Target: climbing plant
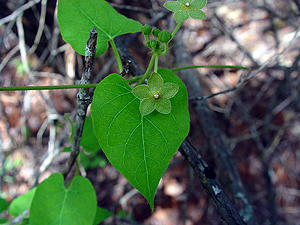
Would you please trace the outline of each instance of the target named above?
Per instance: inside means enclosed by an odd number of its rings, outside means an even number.
[[[72,46],[75,51],[90,58],[92,52],[85,46],[92,28],[97,32],[97,38],[95,56],[101,55],[111,46],[116,57],[119,73],[110,74],[98,84],[95,90],[91,107],[91,118],[87,116],[83,131],[80,145],[88,152],[94,153],[102,149],[110,163],[147,199],[152,210],[154,210],[154,197],[159,181],[179,147],[188,134],[190,121],[189,116],[187,91],[183,82],[171,70],[164,68],[159,68],[159,57],[164,57],[169,49],[169,45],[184,21],[190,17],[197,19],[206,19],[205,13],[201,10],[206,4],[206,0],[182,0],[165,2],[164,7],[174,13],[174,17],[177,25],[173,31],[160,30],[149,25],[142,25],[137,21],[127,18],[119,13],[104,0],[58,0],[58,22],[63,39]],[[5,210],[8,206],[11,216],[19,216],[25,209],[30,208],[29,220],[30,224],[97,224],[112,214],[97,206],[96,195],[92,185],[88,179],[77,176],[65,186],[63,174],[57,173],[51,176],[26,194],[17,198],[9,205],[1,198],[0,205]],[[123,70],[123,66],[115,44],[114,38],[123,34],[142,32],[151,56],[147,69],[141,77],[126,80],[120,74]],[[99,160],[94,160],[84,165],[94,167],[98,165]],[[81,160],[87,160],[84,155],[80,156]],[[72,134],[76,127],[72,125]]]
[[[175,13],[174,18],[178,24],[172,33],[165,30],[154,29],[147,24],[143,26],[138,22],[127,18],[116,12],[106,1],[92,0],[88,2],[59,0],[58,9],[58,20],[63,38],[79,53],[84,55],[85,43],[90,29],[95,27],[98,33],[96,56],[102,54],[107,50],[109,41],[113,49],[121,72],[123,67],[115,45],[113,38],[126,33],[142,32],[152,56],[145,74],[138,81],[136,85],[132,85],[117,73],[109,75],[98,84],[94,93],[91,111],[94,132],[101,147],[110,162],[135,188],[139,190],[148,201],[153,211],[154,208],[154,197],[157,186],[171,159],[189,132],[189,117],[187,91],[185,86],[182,82],[172,71],[162,68],[158,69],[159,55],[163,56],[168,52],[170,42],[180,27],[183,21],[190,17],[198,19],[206,19],[205,14],[201,10],[206,4],[206,0],[184,1],[174,1],[166,2],[164,7]],[[147,84],[144,83],[147,78]]]

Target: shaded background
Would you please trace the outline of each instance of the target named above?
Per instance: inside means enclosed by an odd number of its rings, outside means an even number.
[[[202,86],[203,95],[188,88],[190,95],[191,130],[188,138],[202,156],[216,170],[217,176],[226,190],[228,183],[223,179],[228,171],[223,171],[211,151],[203,126],[207,118],[200,117],[194,107],[195,102],[206,101],[216,121],[216,127],[224,136],[227,148],[238,169],[259,224],[300,224],[300,164],[299,139],[300,135],[299,68],[300,53],[299,21],[300,2],[296,0],[278,1],[280,0],[209,1],[204,10],[208,19],[203,21],[190,19],[185,21],[171,49],[166,57],[161,57],[160,67],[171,68],[179,66],[180,57],[190,60],[190,65],[240,65],[250,67],[246,71],[231,69],[199,69],[194,71]],[[56,90],[54,91],[34,91],[0,92],[0,138],[1,197],[9,201],[26,192],[36,183],[48,177],[51,173],[60,172],[69,154],[59,152],[68,145],[70,127],[64,116],[65,112],[74,120],[77,90]],[[32,1],[6,1],[0,0],[0,82],[2,86],[54,85],[75,83],[80,77],[83,63],[82,57],[73,51],[71,47],[62,40],[56,18],[56,0]],[[81,173],[90,179],[96,190],[99,205],[113,212],[117,215],[102,224],[148,224],[225,224],[220,217],[190,166],[179,153],[176,153],[159,185],[155,199],[155,210],[153,215],[145,199],[106,161],[104,153],[100,152],[93,157],[95,165],[81,166]],[[174,23],[172,15],[162,7],[165,1],[147,0],[133,1],[117,0],[109,2],[123,15],[138,20],[143,24],[148,23],[160,29],[172,30]],[[134,34],[122,36],[123,45],[128,47],[132,55],[138,62],[142,70],[145,70],[150,58],[142,36]],[[93,71],[93,83],[100,82],[107,74],[118,71],[111,48],[106,53],[95,59]],[[177,46],[183,43],[188,55],[178,55]],[[28,62],[28,68],[22,64],[21,51],[25,54],[24,60]]]

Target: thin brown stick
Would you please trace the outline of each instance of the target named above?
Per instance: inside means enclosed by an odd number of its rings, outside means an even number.
[[[69,158],[66,163],[65,168],[63,172],[65,179],[74,164],[79,153],[79,146],[81,138],[85,119],[88,106],[91,104],[91,96],[89,92],[89,88],[81,88],[78,93],[77,98],[77,102],[78,106],[77,111],[76,124],[75,135],[73,144],[71,148],[71,153]],[[90,32],[90,37],[87,43],[85,53],[85,62],[81,80],[79,84],[90,84],[93,63],[96,50],[97,36],[97,32],[95,26]]]

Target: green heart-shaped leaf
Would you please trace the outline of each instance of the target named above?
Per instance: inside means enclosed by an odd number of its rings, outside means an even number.
[[[103,208],[99,207],[97,207],[97,212],[94,220],[93,225],[97,225],[101,223],[99,222],[101,222],[113,215],[114,214],[109,211]]]
[[[170,99],[172,108],[170,114],[164,114],[154,111],[148,115],[142,116],[139,109],[140,99],[136,98],[132,93],[132,89],[120,75],[116,74],[112,74],[105,78],[96,88],[91,108],[91,112],[94,130],[99,143],[111,164],[137,189],[141,192],[148,201],[153,211],[154,206],[153,204],[155,192],[159,182],[171,159],[188,133],[189,129],[189,122],[188,103],[186,87],[178,77],[172,72],[166,69],[159,69],[158,72],[162,77],[164,81],[177,84],[179,89],[176,95]]]
[[[141,31],[141,24],[120,14],[104,0],[58,0],[58,22],[63,39],[71,45],[75,51],[82,55],[85,54],[86,43],[89,37],[90,31],[93,27],[96,27],[98,35],[97,42],[97,48],[95,57],[104,53],[108,47],[108,41],[117,36],[128,33],[133,33]]]
[[[7,200],[0,198],[0,213],[7,209],[8,205],[8,202],[5,201]]]
[[[25,210],[29,209],[30,206],[33,198],[35,194],[36,188],[33,188],[28,192],[20,196],[19,196],[13,200],[9,206],[9,214],[13,216],[17,216],[22,214]]]
[[[92,119],[90,116],[86,116],[83,129],[82,136],[80,142],[80,146],[82,146],[86,152],[90,152],[89,153],[97,151],[101,148],[100,147],[93,130],[92,123]]]
[[[97,204],[95,191],[91,183],[87,178],[79,177],[75,177],[68,188],[65,188],[62,174],[57,173],[52,175],[47,179],[45,180],[38,186],[30,208],[30,225],[38,225],[43,224],[47,225],[53,224],[92,225],[96,214]]]

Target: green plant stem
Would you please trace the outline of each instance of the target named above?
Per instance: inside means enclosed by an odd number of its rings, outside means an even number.
[[[165,43],[163,44],[164,48],[163,53],[162,51],[161,55],[165,56],[168,50],[168,43]]]
[[[127,83],[130,85],[137,82],[140,78],[141,79],[142,76],[138,76],[134,77],[130,79],[127,80]]]
[[[48,86],[33,86],[13,87],[0,87],[0,91],[14,91],[43,90],[48,90],[65,89],[86,88],[93,88],[97,86],[99,84],[86,84],[84,85],[68,85]],[[194,65],[196,66],[191,66],[175,68],[171,69],[171,71],[178,71],[187,69],[204,68],[221,68],[242,69],[250,69],[247,67],[240,66],[220,65]],[[157,71],[158,65],[157,67],[158,54],[153,54],[146,72],[139,82],[138,85],[142,83],[148,76],[154,64],[154,71]]]
[[[71,144],[70,139],[72,141],[74,139],[75,133],[75,129],[74,125],[71,120],[68,114],[66,112],[64,115],[68,121],[71,127],[71,134],[69,138],[69,141]]]
[[[144,35],[144,37],[146,41],[147,44],[149,41],[148,35]]]
[[[82,85],[68,85],[50,86],[32,86],[14,87],[0,87],[0,91],[17,91],[34,90],[47,90],[62,89],[66,89],[83,88],[92,88],[97,86],[99,84],[86,84]]]
[[[172,33],[172,37],[169,42],[171,41],[177,32],[180,28],[182,24],[182,21],[180,24],[179,22]]]
[[[154,53],[155,60],[154,65],[154,72],[156,72],[157,74],[158,66],[158,54],[156,53]]]
[[[123,70],[123,68],[120,56],[118,52],[115,44],[113,40],[114,39],[111,39],[109,40],[114,53],[116,58],[119,70],[119,72],[120,74]]]
[[[138,83],[137,85],[138,85],[142,84],[147,77],[148,77],[151,70],[153,66],[155,59],[155,54],[153,54],[150,61],[147,69],[145,73],[141,79]]]
[[[250,69],[247,67],[240,66],[220,65],[194,65],[196,66],[192,66],[182,67],[170,69],[172,71],[178,71],[187,69],[202,68],[225,68],[240,69]]]

